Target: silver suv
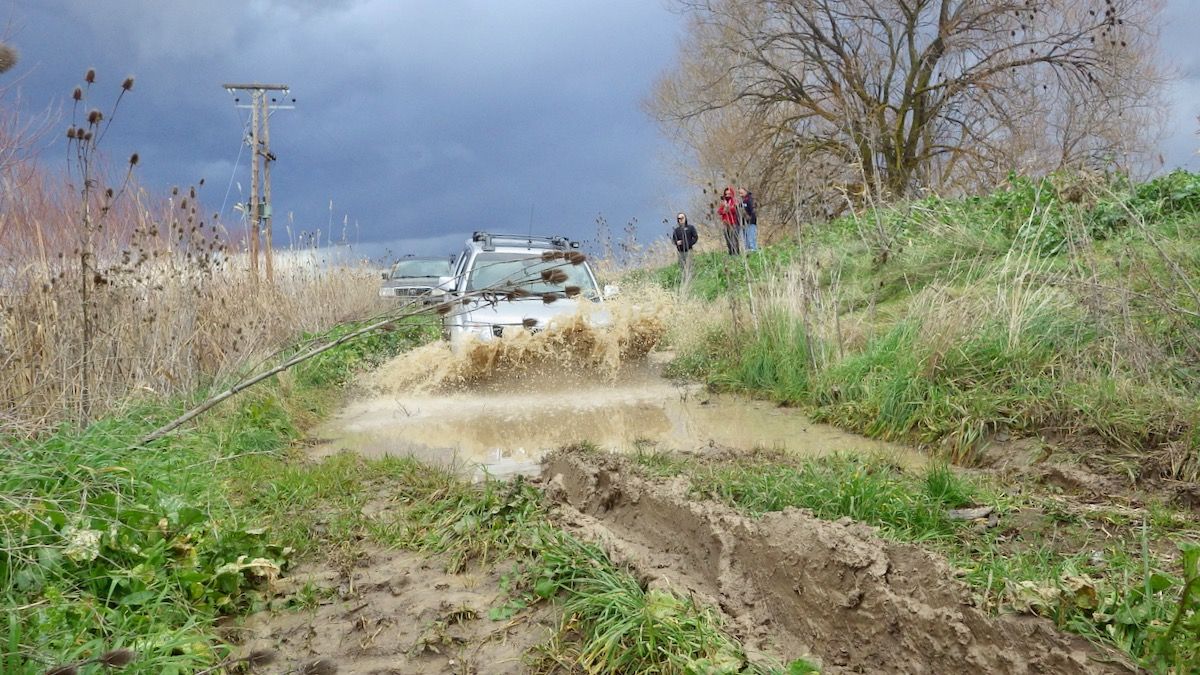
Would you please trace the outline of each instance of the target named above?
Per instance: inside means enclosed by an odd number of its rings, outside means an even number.
[[[475,232],[459,255],[453,276],[441,280],[439,286],[450,289],[449,296],[463,299],[443,319],[443,333],[456,345],[469,335],[486,342],[502,337],[506,331],[523,330],[537,332],[548,327],[556,317],[574,314],[584,302],[602,304],[606,294],[599,289],[592,269],[578,249],[579,244],[562,237],[490,234],[485,232]],[[603,309],[587,313],[593,325],[604,326],[610,321]]]
[[[380,297],[397,297],[407,299],[429,296],[440,279],[445,277],[451,273],[452,259],[448,257],[419,257],[410,255],[399,259],[391,268],[389,272],[382,273],[383,280],[379,290]]]

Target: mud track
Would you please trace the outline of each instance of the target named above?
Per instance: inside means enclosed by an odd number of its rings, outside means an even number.
[[[1058,631],[1049,621],[1029,616],[990,616],[973,606],[968,591],[954,576],[945,561],[914,546],[883,541],[873,528],[848,521],[826,522],[803,510],[791,509],[752,520],[719,503],[690,499],[684,480],[653,481],[637,476],[632,466],[620,457],[580,451],[563,451],[547,457],[542,468],[547,490],[563,527],[603,544],[613,558],[629,564],[652,585],[666,585],[680,593],[690,593],[721,608],[736,635],[751,649],[784,660],[813,655],[823,663],[823,672],[920,673],[1135,673],[1122,658],[1082,639]]]

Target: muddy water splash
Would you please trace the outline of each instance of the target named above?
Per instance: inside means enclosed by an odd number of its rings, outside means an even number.
[[[475,475],[535,474],[543,454],[568,444],[586,442],[619,452],[645,448],[691,451],[710,446],[739,449],[774,448],[812,455],[841,451],[883,452],[908,465],[921,461],[916,454],[816,424],[796,412],[739,397],[710,395],[702,386],[673,383],[660,375],[666,356],[650,352],[664,335],[664,306],[659,301],[625,305],[610,303],[612,326],[593,330],[580,315],[534,335],[518,331],[493,342],[476,342],[457,352],[441,341],[404,354],[361,380],[361,395],[315,433],[321,440],[312,452],[319,457],[346,450],[370,456],[409,455],[426,462],[459,467]]]
[[[508,328],[501,338],[485,342],[471,337],[452,350],[446,341],[433,343],[405,353],[362,380],[366,388],[380,395],[413,392],[441,392],[486,386],[491,389],[528,391],[570,383],[617,379],[627,364],[639,362],[662,338],[666,331],[664,316],[668,310],[660,298],[649,297],[633,302],[609,302],[602,306],[582,302],[575,314],[559,317],[543,331],[531,333],[519,328]],[[593,319],[597,312],[605,312],[608,324],[603,328],[593,328]]]

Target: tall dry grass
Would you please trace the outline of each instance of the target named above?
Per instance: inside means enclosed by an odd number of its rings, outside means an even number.
[[[231,237],[215,218],[204,218],[197,188],[175,189],[158,199],[130,182],[123,191],[109,192],[102,167],[89,177],[57,175],[29,154],[11,152],[0,166],[0,369],[0,435],[30,435],[66,421],[84,422],[102,415],[141,395],[169,396],[187,393],[227,376],[274,351],[299,335],[380,310],[376,272],[370,266],[325,266],[317,249],[289,251],[288,264],[279,265],[272,284],[249,276],[244,252],[229,243]],[[90,229],[85,227],[78,179],[93,180]],[[9,136],[5,142],[29,142]]]

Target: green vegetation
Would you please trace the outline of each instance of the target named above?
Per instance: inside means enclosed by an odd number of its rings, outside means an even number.
[[[636,464],[650,475],[660,475],[660,467],[673,466],[673,473],[687,477],[696,496],[715,498],[754,516],[795,507],[810,509],[817,517],[833,520],[846,517],[878,527],[882,536],[898,541],[919,543],[946,556],[976,594],[980,605],[993,611],[1025,611],[1050,618],[1062,628],[1115,647],[1156,672],[1193,672],[1200,664],[1200,580],[1200,542],[1195,542],[1194,518],[1176,518],[1167,511],[1152,512],[1154,539],[1180,542],[1178,549],[1150,551],[1150,524],[1137,521],[1124,512],[1072,510],[1068,504],[1042,496],[1014,496],[999,485],[963,478],[942,464],[917,471],[906,471],[881,459],[837,455],[802,461],[756,456],[728,461],[696,461],[669,454],[644,452],[633,457]],[[999,516],[994,527],[948,518],[947,510],[968,505],[991,506]]]
[[[977,490],[943,466],[935,466],[917,479],[882,461],[846,455],[797,465],[745,462],[711,465],[691,473],[692,489],[699,495],[714,498],[756,514],[796,507],[809,509],[820,518],[834,520],[845,517],[880,527],[903,540],[917,542],[954,539],[962,524],[948,519],[947,510],[971,504],[977,500]]]
[[[107,417],[81,430],[65,426],[52,435],[34,440],[6,439],[0,470],[0,586],[9,634],[0,659],[4,673],[41,673],[52,665],[85,660],[121,647],[137,653],[132,671],[151,673],[185,673],[220,660],[225,649],[213,633],[216,617],[254,609],[262,603],[264,583],[285,569],[304,536],[280,536],[264,527],[264,512],[253,494],[277,489],[276,477],[286,465],[285,450],[304,426],[327,409],[335,392],[325,385],[344,380],[349,372],[413,344],[422,334],[407,328],[336,348],[291,374],[256,387],[213,411],[194,428],[146,448],[138,446],[138,438],[179,413],[185,402],[146,402],[128,405],[119,416]]]
[[[1082,177],[1057,176],[1037,181],[1013,177],[1006,187],[986,196],[949,200],[932,198],[885,207],[805,230],[803,239],[772,245],[744,260],[713,254],[698,257],[691,293],[704,300],[726,299],[737,319],[709,326],[703,340],[687,340],[672,369],[730,389],[759,393],[781,402],[809,406],[817,418],[873,437],[914,442],[940,448],[948,459],[969,464],[978,460],[980,449],[996,434],[1095,437],[1109,450],[1087,458],[1132,475],[1192,480],[1200,476],[1200,295],[1193,280],[1200,277],[1200,251],[1193,243],[1200,221],[1200,175],[1176,172],[1137,186]],[[677,284],[677,270],[669,268],[651,274],[664,285]]]

